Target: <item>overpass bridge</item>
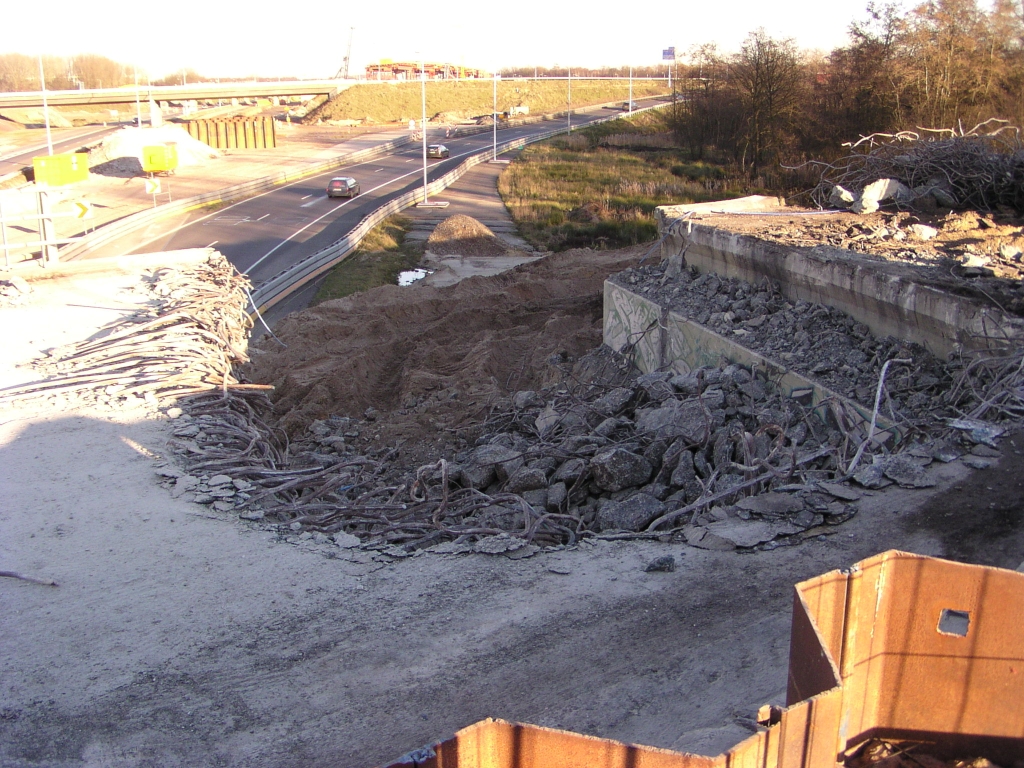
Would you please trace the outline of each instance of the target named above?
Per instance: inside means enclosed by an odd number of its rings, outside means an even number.
[[[338,92],[362,81],[337,79],[321,80],[258,82],[202,83],[175,86],[159,86],[145,85],[111,88],[46,91],[47,105],[54,106],[120,104],[135,102],[137,94],[139,99],[161,101],[216,100],[238,98],[265,98],[277,96],[323,95],[332,96]],[[43,103],[41,91],[0,93],[0,108],[18,108],[41,107]]]

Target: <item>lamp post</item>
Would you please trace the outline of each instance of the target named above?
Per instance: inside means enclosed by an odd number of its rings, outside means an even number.
[[[493,113],[492,117],[493,131],[493,139],[492,160],[497,161],[497,106],[496,97],[497,81],[500,76],[496,67],[493,77]]]
[[[136,122],[136,126],[142,128],[141,113],[137,68],[133,63],[133,74],[135,86],[136,103],[137,109]]]
[[[567,132],[571,133],[572,128],[571,121],[571,67],[567,67],[568,102],[567,115]]]
[[[44,115],[44,119],[46,134],[48,153],[51,157],[53,154],[53,150],[47,100],[46,97],[46,90],[44,73],[41,52],[38,57],[40,81]]]
[[[628,112],[631,114],[633,110],[633,86],[632,82],[633,78],[633,67],[634,66],[630,65],[629,70],[629,91]]]
[[[421,128],[422,146],[423,172],[423,204],[426,205],[428,199],[427,150],[426,127],[427,124],[426,115],[425,88],[426,79],[425,76],[425,61],[421,58],[421,96],[422,118]]]

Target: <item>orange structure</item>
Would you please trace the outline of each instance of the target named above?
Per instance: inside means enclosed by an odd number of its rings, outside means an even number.
[[[721,755],[709,757],[634,745],[535,726],[491,720],[476,723],[443,742],[409,753],[388,768],[799,768],[833,768],[871,738],[914,741],[933,756],[982,756],[1008,767],[1024,758],[1024,574],[890,551],[858,563],[849,570],[831,572],[795,586],[787,707],[763,708],[758,718],[765,728]]]

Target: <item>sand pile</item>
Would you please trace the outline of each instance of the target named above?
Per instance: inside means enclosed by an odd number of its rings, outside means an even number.
[[[90,151],[90,168],[92,172],[113,176],[134,175],[142,172],[141,160],[144,147],[174,143],[177,149],[179,166],[194,166],[206,164],[210,160],[220,156],[220,152],[193,138],[180,126],[166,125],[158,128],[124,128],[111,135]]]
[[[492,277],[474,277],[445,288],[385,286],[296,313],[283,320],[276,331],[288,348],[266,339],[253,343],[253,361],[247,372],[252,380],[275,385],[275,412],[281,417],[280,426],[295,435],[313,421],[334,415],[360,417],[371,407],[386,414],[378,420],[384,433],[380,440],[403,440],[409,445],[426,438],[436,441],[441,427],[456,427],[485,416],[494,398],[521,389],[538,388],[561,377],[560,367],[601,344],[602,294],[604,278],[636,263],[643,253],[642,247],[608,252],[568,251]]]
[[[436,255],[481,256],[502,256],[509,250],[508,246],[487,227],[472,217],[460,214],[449,217],[437,225],[427,240],[426,249]]]

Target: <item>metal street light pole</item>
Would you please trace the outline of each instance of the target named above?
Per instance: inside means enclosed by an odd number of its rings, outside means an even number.
[[[633,68],[630,64],[629,73],[629,93],[628,112],[631,114],[633,110]]]
[[[571,133],[572,128],[571,121],[571,67],[567,67],[568,100],[567,117],[567,132]]]
[[[497,153],[496,149],[497,145],[497,119],[496,96],[497,81],[499,76],[496,67],[493,77],[493,114],[492,118],[493,128],[493,141],[492,160],[497,160]]]
[[[425,75],[425,61],[421,60],[421,96],[422,118],[421,128],[422,140],[423,178],[423,204],[427,204],[428,194],[427,187],[428,183],[427,168],[427,148],[426,127],[427,123],[426,116],[425,87],[426,80]]]
[[[136,122],[136,126],[142,128],[140,99],[137,70],[136,66],[133,63],[133,74],[135,85],[136,104],[137,108]]]
[[[41,52],[38,57],[39,67],[39,73],[43,106],[46,135],[48,151],[48,155],[53,156],[53,150],[46,94],[45,80]]]

